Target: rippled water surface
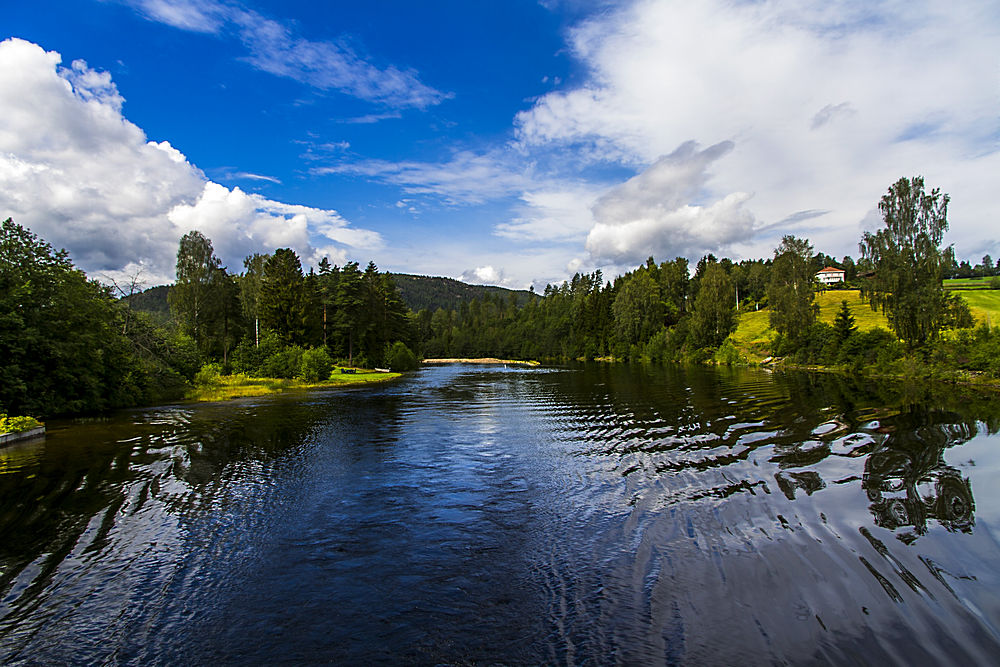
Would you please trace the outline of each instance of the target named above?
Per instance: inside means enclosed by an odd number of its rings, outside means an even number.
[[[997,396],[938,395],[848,382],[834,377],[735,370],[593,366],[535,369],[458,365],[430,368],[389,386],[124,412],[107,419],[52,423],[46,440],[0,449],[0,664],[255,664],[278,663],[556,664],[993,663],[1000,654],[1000,440]]]

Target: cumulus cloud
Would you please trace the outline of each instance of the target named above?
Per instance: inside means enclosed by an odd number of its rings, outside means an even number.
[[[707,204],[696,203],[703,194],[708,178],[708,166],[733,150],[732,142],[723,142],[700,151],[694,143],[687,142],[669,155],[663,156],[641,173],[603,195],[593,207],[594,225],[587,237],[586,248],[598,264],[633,264],[641,262],[650,255],[663,259],[679,256],[692,257],[730,247],[733,243],[749,239],[754,233],[754,215],[743,206],[751,196],[741,192],[730,193],[718,200]]]
[[[505,278],[503,270],[498,270],[492,266],[488,265],[464,271],[458,279],[463,282],[473,284],[496,285],[501,285],[505,283]]]
[[[317,246],[339,257],[350,247],[371,249],[382,243],[378,233],[354,228],[335,211],[281,203],[214,183],[167,142],[152,142],[121,114],[122,99],[110,77],[77,61],[68,68],[59,68],[60,55],[23,40],[11,39],[0,43],[0,97],[4,102],[4,113],[0,115],[0,216],[9,216],[58,247],[68,248],[78,266],[96,275],[114,275],[128,265],[141,266],[150,283],[172,279],[178,238],[196,228],[211,238],[223,262],[236,269],[246,254],[288,245],[309,260],[317,259]]]
[[[291,79],[321,90],[335,90],[361,99],[397,107],[424,108],[438,104],[451,96],[436,90],[420,81],[417,72],[390,65],[381,68],[369,62],[344,40],[314,41],[299,37],[290,25],[236,5],[209,0],[126,0],[146,18],[181,29],[225,36],[227,27],[237,35],[247,50],[246,62],[264,72]]]
[[[783,220],[821,241],[823,251],[856,253],[859,225],[894,180],[918,173],[953,196],[951,239],[973,243],[989,210],[987,203],[1000,165],[996,67],[1000,37],[1000,13],[994,5],[972,3],[945,6],[926,0],[908,3],[800,2],[736,3],[720,0],[691,3],[668,0],[639,0],[595,15],[569,31],[569,51],[588,74],[575,86],[546,93],[516,117],[515,129],[520,147],[530,154],[568,152],[596,163],[643,168],[689,139],[707,145],[732,140],[736,148],[712,166],[712,202],[699,204],[702,214],[714,206],[719,214],[735,215],[742,210],[730,196],[749,191],[760,235],[752,241],[767,246],[781,236]],[[598,220],[588,242],[598,254],[622,255],[629,242],[611,240],[622,219]],[[634,236],[656,238],[653,229],[666,229],[663,216],[634,214]],[[826,211],[809,229],[799,211]],[[693,247],[713,236],[697,234],[679,243]],[[657,184],[647,177],[634,185],[652,187],[657,197]]]

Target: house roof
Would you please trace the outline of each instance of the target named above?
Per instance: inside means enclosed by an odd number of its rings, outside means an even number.
[[[817,274],[832,273],[845,273],[845,270],[832,267],[825,267],[825,268],[817,272]]]

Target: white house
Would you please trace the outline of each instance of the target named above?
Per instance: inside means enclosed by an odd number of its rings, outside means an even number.
[[[827,267],[816,273],[817,280],[822,284],[827,285],[845,281],[846,274],[844,270],[832,267]]]

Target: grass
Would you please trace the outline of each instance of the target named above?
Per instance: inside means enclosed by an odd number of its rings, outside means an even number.
[[[280,393],[292,390],[313,389],[368,384],[388,381],[400,377],[401,373],[385,373],[358,368],[354,374],[341,374],[340,369],[336,368],[328,381],[310,382],[299,379],[266,378],[252,377],[240,374],[235,375],[219,376],[215,382],[207,385],[195,386],[186,393],[185,399],[200,402],[228,400],[236,398],[261,396]]]
[[[976,290],[981,289],[986,290],[993,289],[992,284],[993,277],[976,277],[974,278],[963,278],[947,279],[943,280],[943,284],[946,289],[955,290]]]
[[[816,293],[815,300],[820,309],[818,320],[832,325],[841,307],[841,301],[846,300],[859,330],[865,331],[878,327],[888,329],[888,323],[883,313],[873,311],[867,303],[862,301],[858,290],[830,290]],[[758,362],[769,355],[770,342],[777,333],[769,326],[769,309],[765,308],[759,311],[741,311],[737,329],[732,336],[734,344],[743,356],[752,362]]]
[[[977,322],[987,323],[992,326],[996,326],[1000,325],[1000,290],[976,290],[974,291],[962,291],[961,296],[969,305],[973,316]]]

